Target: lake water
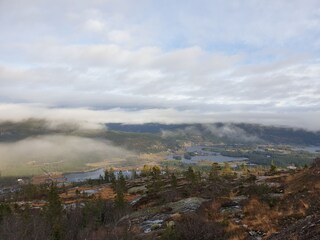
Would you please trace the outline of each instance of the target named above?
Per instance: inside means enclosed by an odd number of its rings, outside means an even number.
[[[80,182],[85,181],[89,179],[99,179],[100,175],[103,176],[104,176],[104,169],[96,169],[96,170],[84,172],[80,172],[70,173],[64,174],[64,177],[67,182]]]
[[[91,179],[99,179],[101,175],[103,178],[104,176],[104,169],[100,168],[101,169],[91,170],[93,171],[80,172],[70,173],[64,174],[65,181],[68,182],[82,182]],[[133,172],[131,171],[124,171],[122,172],[125,178],[132,178],[133,174]],[[117,179],[119,172],[120,171],[115,171],[114,173]],[[138,176],[140,173],[138,170],[137,172]]]
[[[200,155],[194,156],[192,156],[191,159],[187,159],[182,156],[180,161],[187,163],[196,162],[206,160],[206,161],[219,162],[224,162],[241,161],[248,160],[248,158],[242,157],[234,157],[224,156],[217,152],[203,150],[203,148],[209,148],[211,147],[199,146],[192,146],[194,147],[190,147],[186,148],[186,152],[191,152],[195,153],[196,152]],[[169,160],[175,160],[173,155],[171,155],[166,158]]]

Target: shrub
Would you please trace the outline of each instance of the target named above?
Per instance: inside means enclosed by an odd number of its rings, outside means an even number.
[[[186,214],[181,220],[176,223],[175,231],[177,235],[178,239],[189,240],[209,240],[213,239],[217,240],[222,239],[226,239],[226,234],[222,226],[216,223],[212,222],[205,221],[204,219],[199,216],[195,214]]]

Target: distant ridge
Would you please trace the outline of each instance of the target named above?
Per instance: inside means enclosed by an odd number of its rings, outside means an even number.
[[[153,123],[137,124],[133,124],[113,123],[107,123],[106,125],[109,130],[116,131],[128,132],[139,133],[159,133],[164,130],[169,131],[173,131],[179,129],[183,129],[189,126],[195,126],[191,124],[167,124]]]
[[[268,143],[306,145],[313,145],[320,146],[320,132],[314,132],[302,129],[298,129],[287,127],[265,126],[265,125],[242,123],[223,123],[201,124],[164,124],[156,123],[134,124],[112,123],[106,123],[108,130],[114,131],[118,131],[130,133],[151,133],[153,134],[160,133],[163,131],[171,131],[184,130],[191,127],[196,130],[200,132],[204,135],[210,134],[207,129],[207,126],[212,126],[219,130],[220,128],[223,132],[224,128],[240,130],[244,133],[249,135],[254,136]]]

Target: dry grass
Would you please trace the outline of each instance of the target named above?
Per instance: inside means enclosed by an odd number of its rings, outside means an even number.
[[[54,180],[58,181],[58,179],[62,179],[63,177],[62,173],[56,172],[52,172],[54,173],[50,173],[50,176],[46,175],[41,175],[33,176],[31,182],[32,184],[37,185],[44,184],[48,182],[51,182],[52,179],[56,179]]]
[[[245,239],[247,238],[247,234],[245,230],[246,229],[241,228],[240,226],[233,223],[229,223],[227,227],[226,226],[226,231],[228,234],[228,239],[231,240],[236,240]]]
[[[108,186],[105,186],[100,190],[99,195],[101,198],[101,199],[106,200],[110,200],[114,199],[115,195],[115,193],[113,189],[112,189],[110,185],[106,185]]]
[[[244,213],[246,217],[244,218],[243,223],[254,229],[261,230],[269,235],[274,232],[278,230],[277,227],[277,221],[282,215],[283,214],[276,209],[270,208],[268,205],[257,198],[251,198],[244,207]]]

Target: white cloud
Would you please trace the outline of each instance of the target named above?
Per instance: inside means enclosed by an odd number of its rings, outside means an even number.
[[[32,118],[46,119],[56,125],[63,123],[75,123],[79,126],[85,129],[100,129],[104,127],[104,123],[132,123],[137,124],[155,122],[170,124],[171,123],[202,123],[225,122],[233,122],[237,123],[242,122],[281,126],[286,126],[302,128],[319,131],[320,128],[318,120],[320,116],[320,111],[304,111],[302,115],[297,111],[283,111],[279,108],[279,112],[239,111],[222,112],[191,110],[179,110],[171,108],[156,108],[136,110],[132,110],[117,108],[103,110],[99,110],[84,108],[54,108],[42,105],[26,104],[0,104],[0,121],[20,121]]]
[[[96,32],[100,32],[104,30],[105,28],[105,24],[102,22],[98,20],[92,19],[90,19],[86,21],[84,25],[84,29],[88,31]]]
[[[0,1],[0,27],[1,31],[0,48],[0,102],[12,107],[12,112],[18,113],[14,103],[43,105],[63,112],[63,107],[77,110],[77,114],[88,109],[126,108],[135,109],[135,112],[120,111],[115,114],[114,109],[111,115],[119,121],[133,113],[135,121],[143,121],[136,114],[140,115],[151,121],[174,121],[198,121],[212,118],[234,121],[247,120],[241,116],[249,115],[247,121],[261,121],[262,117],[267,117],[267,122],[276,122],[302,126],[309,124],[316,128],[315,124],[304,117],[319,111],[320,107],[319,56],[319,34],[320,4],[317,0],[273,1],[205,1],[195,2],[165,1],[160,4],[156,1],[99,1],[61,1],[49,2],[30,1],[22,7],[19,1]],[[107,117],[101,111],[93,111],[92,115],[103,114],[102,121],[106,121]],[[50,115],[50,111],[42,110]],[[13,119],[15,114],[9,114]]]
[[[108,36],[111,42],[116,43],[128,43],[132,40],[129,32],[120,30],[114,30],[110,32],[109,31]]]

